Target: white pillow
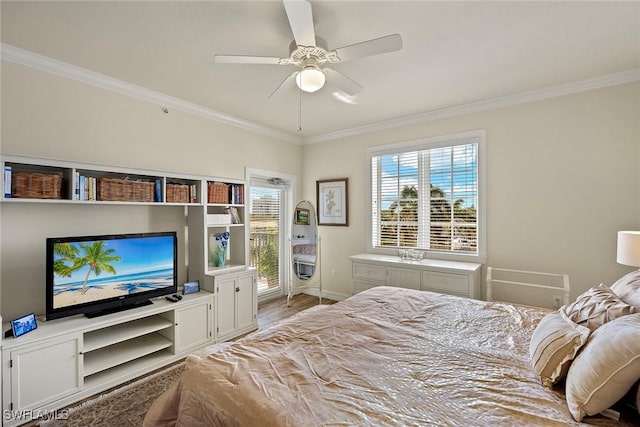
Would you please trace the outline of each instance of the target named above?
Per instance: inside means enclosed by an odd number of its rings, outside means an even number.
[[[640,310],[640,270],[636,270],[627,274],[616,281],[610,288],[626,303],[634,306]]]
[[[598,414],[611,406],[625,395],[640,377],[640,313],[619,317],[603,325],[592,333],[587,343],[571,365],[567,375],[565,393],[570,412],[576,421],[581,421],[585,416]]]
[[[546,315],[537,326],[533,333],[530,343],[530,355],[533,366],[536,372],[540,377],[543,385],[549,387],[564,378],[574,357],[587,340],[591,331],[587,328],[576,324],[566,317],[564,305],[560,310]]]

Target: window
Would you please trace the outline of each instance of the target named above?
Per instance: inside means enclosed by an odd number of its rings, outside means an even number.
[[[373,249],[417,248],[433,253],[484,256],[484,234],[481,208],[483,204],[481,155],[484,139],[484,131],[479,131],[439,138],[370,149],[371,175],[371,245]]]

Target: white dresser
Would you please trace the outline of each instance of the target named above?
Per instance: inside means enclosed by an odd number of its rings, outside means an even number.
[[[481,264],[477,263],[462,262],[428,259],[424,259],[420,261],[403,261],[396,256],[373,254],[358,254],[350,257],[352,264],[352,275],[353,283],[352,294],[377,286],[392,286],[444,293],[477,299],[481,299]]]

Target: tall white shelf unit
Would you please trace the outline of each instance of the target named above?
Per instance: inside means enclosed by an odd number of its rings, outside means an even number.
[[[0,348],[2,355],[2,410],[11,415],[55,410],[178,360],[195,350],[215,342],[230,339],[257,328],[257,281],[255,270],[247,267],[249,256],[249,240],[244,199],[233,198],[223,203],[209,203],[209,186],[214,182],[239,187],[244,197],[245,181],[213,177],[135,169],[21,156],[1,155],[2,170],[9,166],[13,178],[15,173],[57,175],[62,188],[56,197],[15,198],[5,174],[0,174],[1,203],[22,203],[30,209],[30,204],[38,203],[42,206],[53,203],[71,204],[177,206],[186,208],[188,229],[188,279],[201,281],[201,293],[186,295],[177,303],[168,302],[162,297],[154,299],[152,305],[91,319],[79,315],[40,323],[36,330],[18,338],[1,339]],[[94,184],[88,201],[79,196],[80,176],[94,178],[94,183],[107,178],[133,183],[146,183],[147,188],[153,186],[153,197],[142,200],[100,200],[99,187]],[[224,267],[214,267],[210,261],[209,234],[230,231],[228,259]],[[167,201],[174,189],[187,187],[188,197]],[[31,421],[23,418],[3,417],[3,425],[12,426]],[[222,218],[231,207],[237,213],[236,222]],[[218,321],[224,326],[224,333],[216,334]],[[218,288],[223,296],[218,298]]]
[[[257,317],[257,271],[248,267],[250,258],[249,232],[247,222],[248,214],[245,202],[248,196],[245,181],[208,177],[203,184],[203,206],[189,207],[188,226],[190,231],[189,250],[189,276],[191,280],[199,280],[202,288],[216,294],[216,305],[215,328],[217,341],[229,340],[258,328]],[[212,251],[216,244],[215,236],[228,231],[230,236],[224,266],[215,266],[212,260]],[[218,185],[228,186],[230,196],[221,201],[210,194]],[[229,211],[235,211],[236,215],[230,215]]]

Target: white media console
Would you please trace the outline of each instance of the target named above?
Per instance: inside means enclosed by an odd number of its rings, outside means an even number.
[[[49,321],[39,321],[37,329],[17,338],[6,338],[2,340],[2,388],[3,426],[19,425],[47,412],[51,412],[180,359],[196,349],[213,343],[214,295],[203,290],[198,293],[186,295],[178,302],[169,302],[163,297],[153,299],[151,305],[90,319],[80,315]],[[3,324],[3,331],[8,329],[8,324]]]

